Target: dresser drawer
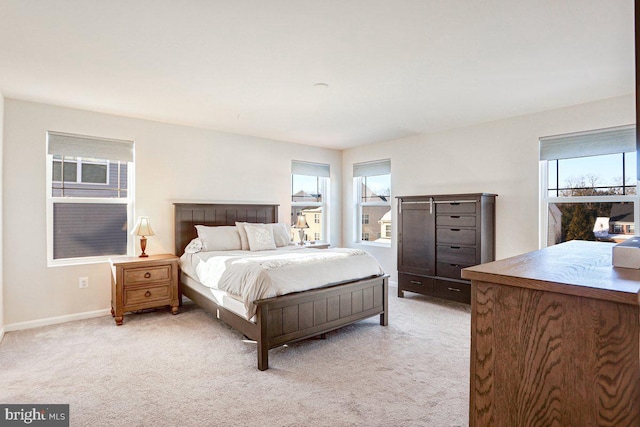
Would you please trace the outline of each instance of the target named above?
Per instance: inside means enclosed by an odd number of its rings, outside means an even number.
[[[450,214],[465,213],[475,213],[476,209],[476,202],[467,202],[465,203],[437,203],[437,207],[436,210],[437,214],[442,214],[446,213]]]
[[[447,243],[463,245],[475,245],[476,241],[476,229],[448,228],[438,228],[436,234],[436,240],[438,244]]]
[[[164,265],[145,268],[140,268],[126,269],[124,272],[124,286],[143,283],[148,283],[162,281],[167,281],[171,279],[171,265]]]
[[[463,303],[470,304],[471,300],[471,288],[470,284],[443,280],[435,280],[434,287],[434,296]]]
[[[137,305],[139,304],[154,303],[165,300],[169,304],[172,297],[172,288],[170,283],[162,285],[141,287],[134,287],[124,290],[124,306]]]
[[[436,272],[437,276],[455,279],[461,280],[461,269],[471,266],[472,264],[449,263],[441,262],[437,262],[437,268]]]
[[[471,215],[438,215],[436,218],[436,225],[439,226],[464,227],[476,227],[476,217]]]
[[[477,264],[476,259],[476,247],[464,247],[452,245],[438,245],[437,247],[436,258],[438,263],[445,262],[455,264],[463,264],[472,265]]]
[[[434,279],[421,276],[399,273],[398,276],[398,283],[400,290],[406,290],[424,294],[433,292],[433,285]]]

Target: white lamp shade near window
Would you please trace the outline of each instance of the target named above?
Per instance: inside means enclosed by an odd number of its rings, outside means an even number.
[[[299,215],[298,214],[296,223],[294,227],[295,228],[301,229],[304,228],[309,228],[309,226],[306,220],[306,216],[304,215]]]
[[[153,236],[154,233],[151,227],[149,217],[142,216],[138,218],[138,219],[131,233],[132,235],[141,236]]]

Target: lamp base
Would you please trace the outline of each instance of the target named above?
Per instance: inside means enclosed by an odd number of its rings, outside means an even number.
[[[141,252],[142,252],[140,256],[139,254],[139,257],[148,257],[148,254],[145,253],[146,246],[147,240],[145,236],[142,236],[140,240]]]
[[[298,232],[299,234],[299,243],[300,245],[304,245],[304,229],[300,228]]]

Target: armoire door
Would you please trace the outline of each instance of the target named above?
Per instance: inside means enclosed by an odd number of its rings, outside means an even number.
[[[435,207],[430,199],[405,201],[399,200],[398,254],[398,271],[408,273],[424,275],[435,275]]]

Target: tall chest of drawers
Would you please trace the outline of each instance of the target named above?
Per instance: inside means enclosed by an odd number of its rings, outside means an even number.
[[[461,278],[461,269],[471,266],[495,260],[495,194],[477,193],[467,194],[404,196],[398,197],[398,297],[404,297],[404,290],[466,303],[471,303],[470,282]]]

